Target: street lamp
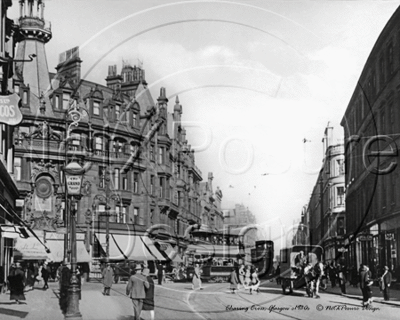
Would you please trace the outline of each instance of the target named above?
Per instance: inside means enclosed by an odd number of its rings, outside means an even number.
[[[69,204],[67,207],[69,209],[70,231],[71,255],[71,271],[72,275],[70,284],[67,311],[65,315],[65,319],[77,319],[82,320],[82,316],[79,310],[79,296],[80,292],[79,283],[77,276],[77,261],[76,238],[76,221],[75,221],[77,210],[77,204],[81,197],[81,189],[83,176],[86,170],[76,162],[72,162],[63,168],[65,178],[66,188],[65,188]]]

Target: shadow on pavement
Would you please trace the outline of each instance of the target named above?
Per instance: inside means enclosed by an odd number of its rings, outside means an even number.
[[[28,312],[26,312],[15,310],[8,309],[2,308],[0,308],[0,316],[1,314],[5,315],[9,315],[14,316],[20,318],[25,318],[28,314]]]
[[[133,315],[129,315],[127,316],[120,316],[116,319],[119,320],[135,320],[135,317]]]

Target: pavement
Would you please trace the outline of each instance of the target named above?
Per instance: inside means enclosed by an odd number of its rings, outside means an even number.
[[[59,307],[58,290],[58,282],[49,282],[49,290],[42,290],[40,284],[35,286],[34,290],[26,292],[26,300],[21,304],[17,304],[13,301],[10,301],[9,292],[0,294],[0,320],[6,320],[25,319],[60,320],[65,319]],[[127,308],[127,312],[131,313],[130,304],[125,305],[113,303],[101,294],[102,290],[102,284],[97,280],[93,280],[93,282],[87,283],[82,286],[83,293],[82,298],[79,302],[79,309],[84,320],[103,319],[115,319],[115,315],[120,313],[121,308]],[[373,291],[374,303],[381,303],[400,307],[400,290],[392,289],[390,292],[390,301],[384,301],[383,296],[378,287],[373,287]],[[361,289],[347,285],[345,297],[352,299],[362,300]],[[329,285],[326,290],[320,290],[320,295],[330,294],[341,295],[340,287],[333,288]],[[268,280],[263,280],[261,287],[269,287],[278,289],[281,286]],[[180,287],[182,290],[184,284],[172,283],[168,283],[165,287],[175,288]],[[119,290],[112,293],[115,295],[121,295],[126,297],[122,286]],[[129,320],[134,317],[126,316],[118,319]],[[117,300],[125,302],[121,299]]]
[[[379,303],[397,306],[400,307],[400,291],[396,285],[396,289],[390,289],[390,300],[386,302],[383,298],[383,293],[380,291],[378,286],[372,286],[372,294],[374,303]],[[362,295],[361,290],[358,286],[354,287],[346,283],[346,294],[342,294],[339,286],[331,287],[330,283],[325,290],[320,289],[320,294],[328,293],[330,294],[341,295],[349,298],[356,299],[362,301]],[[278,285],[274,282],[276,286],[280,286]],[[268,282],[268,281],[264,283],[266,284]]]

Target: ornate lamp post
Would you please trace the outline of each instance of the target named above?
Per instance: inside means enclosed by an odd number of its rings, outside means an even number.
[[[71,273],[72,273],[69,291],[68,305],[65,319],[77,319],[81,320],[82,316],[79,310],[79,292],[80,294],[79,282],[77,276],[77,261],[76,238],[76,224],[77,204],[81,197],[81,188],[83,176],[85,172],[85,169],[75,162],[70,162],[63,170],[65,174],[66,191],[69,204],[67,207],[69,209],[71,254]]]

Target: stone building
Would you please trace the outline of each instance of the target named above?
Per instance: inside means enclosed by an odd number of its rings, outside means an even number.
[[[400,113],[397,106],[400,98],[399,86],[400,82],[400,9],[398,8],[385,26],[377,40],[366,62],[341,122],[345,133],[346,193],[346,209],[347,215],[346,236],[348,240],[349,257],[353,265],[368,264],[375,275],[377,269],[386,265],[393,270],[399,270],[400,265],[398,260],[400,243],[399,235],[400,227],[399,175],[398,154],[400,123]]]
[[[52,37],[51,29],[45,20],[41,1],[26,1],[20,0],[18,58],[25,61],[32,53],[36,55],[35,63],[18,62],[14,78],[14,89],[22,98],[23,122],[15,129],[14,136],[16,179],[23,203],[23,218],[45,241],[51,252],[50,259],[57,262],[70,255],[67,234],[71,204],[66,197],[63,168],[70,162],[77,162],[88,169],[83,179],[82,196],[77,204],[77,242],[78,262],[87,262],[99,258],[143,260],[148,257],[159,260],[165,259],[172,250],[183,252],[186,246],[184,236],[188,227],[201,221],[200,191],[201,171],[195,166],[195,154],[186,138],[186,132],[181,123],[182,107],[177,96],[173,114],[168,113],[168,100],[165,88],[161,88],[159,97],[154,100],[147,86],[144,69],[124,62],[120,73],[115,65],[109,66],[105,86],[81,78],[81,61],[78,46],[61,54],[55,73],[49,73],[47,63],[45,45]],[[32,10],[33,3],[39,7],[38,14]]]

